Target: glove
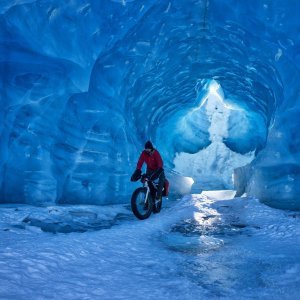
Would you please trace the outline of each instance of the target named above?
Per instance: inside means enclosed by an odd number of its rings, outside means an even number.
[[[141,171],[140,169],[136,169],[134,173],[133,173],[131,177],[131,181],[134,182],[140,179],[141,177]]]

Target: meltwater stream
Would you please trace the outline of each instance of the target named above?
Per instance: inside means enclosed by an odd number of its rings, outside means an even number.
[[[154,215],[144,221],[137,221],[126,205],[115,205],[98,208],[93,206],[62,206],[34,209],[28,206],[6,205],[0,207],[0,265],[0,296],[6,299],[121,299],[272,299],[295,299],[299,293],[300,251],[299,212],[285,212],[265,206],[255,199],[245,198],[228,199],[228,193],[210,193],[192,195],[176,200],[166,200],[160,214]],[[40,224],[51,223],[58,225],[64,224],[76,229],[81,226],[82,232],[75,230],[64,233],[45,230]],[[91,226],[92,222],[110,226]]]

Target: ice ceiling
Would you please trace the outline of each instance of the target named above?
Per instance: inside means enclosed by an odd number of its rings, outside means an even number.
[[[5,0],[0,3],[1,102],[0,123],[1,136],[0,169],[1,202],[19,202],[33,204],[70,203],[86,203],[103,204],[127,201],[133,187],[128,178],[135,168],[137,157],[147,139],[152,139],[164,157],[167,173],[192,177],[200,188],[232,188],[231,175],[235,173],[235,184],[240,193],[245,191],[274,207],[289,209],[300,209],[300,138],[299,97],[300,27],[298,15],[300,4],[298,0],[248,0],[125,1],[86,1],[82,0],[64,1],[15,1]]]

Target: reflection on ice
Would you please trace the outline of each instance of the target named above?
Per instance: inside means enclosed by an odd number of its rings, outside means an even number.
[[[194,214],[194,218],[185,220],[172,226],[169,232],[163,235],[161,239],[164,244],[170,249],[175,251],[199,253],[208,252],[212,250],[215,250],[224,245],[228,239],[241,234],[248,234],[247,225],[236,222],[238,220],[222,220],[222,219],[217,211],[215,211],[215,215],[210,215],[211,211],[205,215],[195,212]]]
[[[223,245],[223,240],[219,239],[209,236],[185,236],[178,232],[172,232],[161,238],[163,242],[170,250],[188,253],[194,253],[194,254],[208,251],[217,249]]]

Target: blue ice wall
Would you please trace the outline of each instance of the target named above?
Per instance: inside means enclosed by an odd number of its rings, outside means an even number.
[[[252,162],[244,189],[273,206],[300,209],[296,194],[299,183],[299,135],[297,131],[299,96],[299,23],[297,14],[300,4],[298,0],[280,1],[197,0],[151,1],[75,1],[28,1],[0,1],[1,108],[0,119],[1,144],[0,161],[1,201],[37,204],[60,203],[90,203],[101,204],[127,201],[133,187],[128,178],[134,169],[138,153],[142,148],[145,140],[151,138],[161,151],[168,170],[172,170],[175,153],[196,153],[211,144],[208,132],[210,120],[204,115],[190,117],[189,112],[198,106],[202,96],[206,94],[210,81],[215,80],[221,85],[226,97],[226,104],[246,112],[247,130],[241,130],[241,118],[234,114],[230,117],[228,136],[222,141],[230,150],[243,154],[254,150],[258,158]],[[178,124],[184,117],[186,126],[181,129]]]

